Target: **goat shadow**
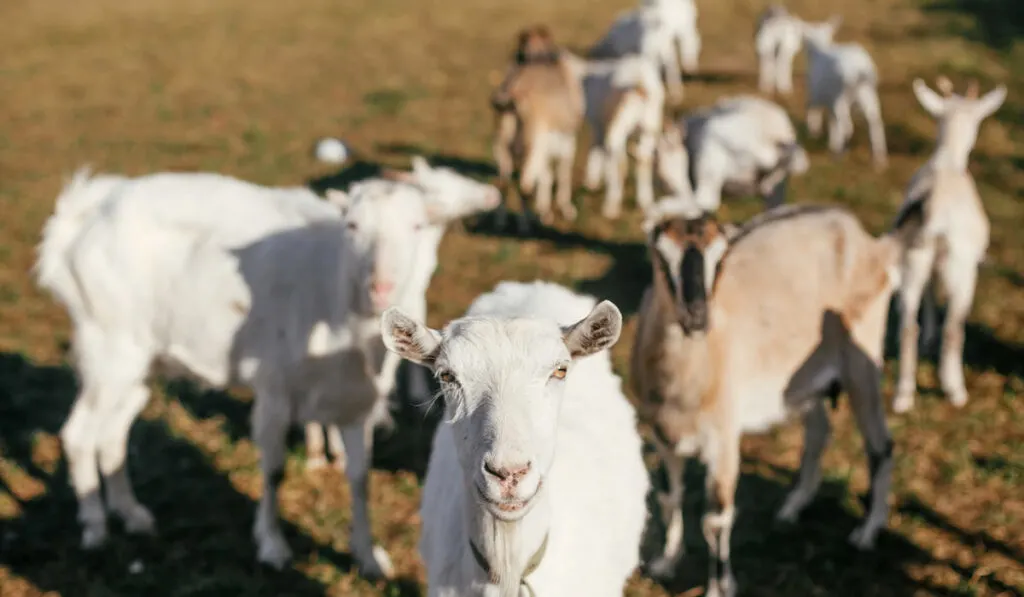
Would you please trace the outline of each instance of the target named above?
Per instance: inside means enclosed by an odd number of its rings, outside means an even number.
[[[251,531],[256,503],[233,487],[224,474],[210,466],[210,458],[190,442],[170,430],[163,420],[138,419],[130,433],[128,466],[134,488],[141,502],[151,509],[157,521],[157,536],[132,536],[124,533],[116,517],[112,517],[107,545],[90,553],[79,548],[80,527],[76,520],[77,502],[69,483],[66,466],[56,438],[43,438],[40,433],[58,435],[76,394],[75,374],[68,366],[40,366],[20,354],[2,353],[0,357],[0,445],[5,463],[20,472],[0,479],[0,494],[16,505],[16,514],[0,521],[0,552],[5,567],[41,590],[67,595],[140,595],[167,596],[224,594],[322,596],[327,587],[290,567],[278,572],[257,563]],[[313,539],[291,523],[282,520],[282,528],[298,559],[309,553],[344,570],[352,567],[350,558]],[[394,595],[420,596],[417,584],[399,579],[388,588]]]

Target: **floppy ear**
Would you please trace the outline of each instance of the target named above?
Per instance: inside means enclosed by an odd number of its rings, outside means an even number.
[[[415,320],[396,307],[388,307],[381,316],[381,330],[383,343],[388,350],[409,361],[432,368],[438,354],[441,344],[441,337],[440,333]]]
[[[986,118],[996,111],[1003,103],[1007,95],[1007,89],[1005,85],[1000,85],[982,96],[977,105],[982,118]]]
[[[945,100],[928,86],[921,78],[915,78],[912,84],[913,91],[922,107],[930,114],[935,117],[941,116],[945,109]]]
[[[338,189],[327,189],[325,196],[327,201],[335,205],[343,212],[349,208],[351,204],[351,199],[349,195],[343,191]]]
[[[569,350],[570,354],[574,359],[591,355],[614,345],[620,336],[622,324],[622,315],[618,308],[610,301],[604,300],[594,307],[592,311],[583,319],[571,325],[562,328],[563,338]]]

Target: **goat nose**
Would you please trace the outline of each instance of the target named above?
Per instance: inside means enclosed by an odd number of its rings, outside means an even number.
[[[392,282],[384,280],[373,280],[371,287],[375,294],[384,295],[388,294],[392,290],[394,286]]]
[[[529,472],[531,465],[527,463],[520,465],[500,467],[496,467],[490,461],[484,461],[484,468],[485,472],[501,481],[518,480],[524,476]]]

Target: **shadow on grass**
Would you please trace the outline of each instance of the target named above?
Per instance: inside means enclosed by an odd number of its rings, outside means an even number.
[[[814,500],[808,505],[795,525],[776,523],[774,517],[796,476],[792,471],[768,465],[772,479],[746,473],[740,476],[737,494],[737,516],[732,535],[732,565],[742,595],[771,596],[784,595],[849,595],[902,596],[921,593],[945,596],[963,595],[956,590],[911,578],[905,571],[908,565],[937,564],[949,566],[966,582],[981,582],[994,591],[1014,591],[992,576],[973,580],[975,572],[952,561],[939,560],[899,535],[886,530],[880,532],[874,551],[860,552],[848,543],[848,536],[863,520],[848,507],[848,489],[845,483],[826,478]],[[688,594],[697,587],[705,586],[708,575],[707,547],[702,535],[700,521],[704,511],[703,481],[705,470],[697,461],[690,460],[685,471],[684,530],[685,555],[674,577],[661,584],[672,594]],[[663,547],[664,533],[654,492],[648,498],[648,508],[652,512],[641,550],[646,562]],[[925,505],[914,503],[922,520],[954,535],[959,542],[979,538],[956,527]],[[660,489],[666,486],[661,468],[652,472],[652,484]],[[745,466],[753,463],[744,459]]]
[[[612,264],[604,274],[598,278],[578,280],[575,285],[577,291],[613,301],[625,317],[637,313],[643,292],[650,280],[650,270],[647,260],[646,246],[642,243],[606,241],[590,238],[574,232],[565,232],[535,223],[525,235],[517,234],[514,222],[505,230],[496,230],[490,222],[480,221],[467,227],[467,231],[477,235],[507,238],[539,240],[549,242],[560,249],[582,248],[595,253],[608,255],[613,259]],[[519,216],[510,214],[510,222]]]
[[[441,152],[433,152],[417,145],[400,143],[376,144],[376,150],[383,153],[406,156],[410,158],[417,155],[424,157],[433,166],[447,167],[467,176],[477,178],[487,178],[497,176],[498,172],[493,163],[461,157]]]
[[[251,529],[256,504],[233,488],[228,479],[209,464],[208,457],[183,438],[174,436],[162,422],[139,419],[134,426],[129,441],[129,465],[132,482],[140,501],[151,509],[157,521],[157,537],[127,536],[113,517],[107,546],[92,553],[79,550],[80,528],[76,520],[77,505],[62,458],[55,470],[48,471],[33,462],[37,431],[58,434],[76,392],[73,373],[66,367],[39,367],[20,355],[4,354],[0,356],[0,444],[4,460],[32,478],[3,476],[0,489],[18,501],[18,516],[0,522],[4,565],[42,590],[68,595],[142,595],[183,597],[233,595],[323,595],[327,587],[290,568],[277,572],[257,563]],[[284,532],[298,560],[321,560],[348,571],[352,563],[349,556],[317,543],[292,524],[282,521]],[[398,580],[385,594],[420,596],[420,589],[412,581]]]
[[[1018,38],[1024,36],[1024,7],[1019,0],[937,0],[924,5],[925,12],[950,13],[958,13],[972,18],[974,22],[973,26],[961,25],[957,23],[950,23],[950,30],[971,40],[983,43],[997,50],[1005,50],[1011,47]]]

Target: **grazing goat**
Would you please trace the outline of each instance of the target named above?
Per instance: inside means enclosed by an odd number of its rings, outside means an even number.
[[[922,209],[927,216],[919,234],[909,240],[900,292],[902,308],[902,324],[898,388],[893,406],[895,412],[904,412],[912,408],[916,391],[916,375],[918,352],[918,310],[924,297],[928,298],[924,315],[927,340],[934,336],[935,319],[932,277],[937,275],[947,295],[948,304],[939,365],[940,383],[950,402],[959,408],[968,401],[963,372],[964,324],[972,306],[979,263],[983,260],[988,247],[990,224],[967,164],[981,121],[995,112],[1006,99],[1006,87],[1001,85],[979,98],[977,81],[971,81],[965,96],[953,93],[950,79],[940,76],[938,85],[941,95],[932,90],[920,79],[914,79],[913,90],[921,106],[938,121],[937,144],[931,158],[914,174],[908,186],[904,202],[896,219],[897,227],[913,210]]]
[[[670,574],[682,553],[683,522],[682,507],[684,458],[699,455],[708,467],[706,509],[702,527],[711,552],[708,596],[734,595],[736,588],[729,561],[729,549],[740,460],[740,437],[746,432],[764,431],[795,415],[804,418],[805,442],[799,478],[777,517],[792,522],[813,497],[821,480],[820,457],[831,433],[823,398],[845,388],[867,448],[871,482],[868,516],[849,538],[858,548],[869,549],[887,519],[893,445],[887,430],[880,386],[883,344],[890,295],[897,282],[904,243],[921,221],[920,209],[907,217],[901,227],[881,239],[868,235],[854,216],[844,209],[803,205],[778,207],[758,215],[731,235],[714,217],[683,201],[677,209],[662,202],[658,214],[645,222],[654,278],[642,299],[630,369],[641,419],[654,429],[654,442],[667,473],[669,489],[659,496],[668,533],[663,554],[649,566],[654,575]]]
[[[642,56],[628,56],[623,58],[602,60],[581,60],[584,74],[583,83],[586,105],[586,119],[592,132],[592,142],[586,165],[585,185],[591,190],[597,190],[604,180],[606,194],[602,214],[609,218],[617,218],[621,212],[628,139],[635,134],[636,185],[637,203],[642,209],[647,210],[654,202],[653,161],[659,135],[662,129],[665,92],[656,64]]]
[[[803,43],[803,21],[795,15],[790,14],[784,6],[777,4],[772,4],[763,11],[758,20],[755,35],[755,46],[759,67],[759,89],[765,93],[791,94],[793,86],[793,62]]]
[[[622,318],[618,308],[546,282],[502,282],[491,292],[477,298],[464,316],[437,332],[392,307],[382,317],[382,334],[388,349],[433,369],[440,380],[446,418],[435,432],[421,506],[423,529],[419,547],[426,566],[429,597],[475,595],[518,596],[522,587],[530,595],[621,596],[626,581],[638,564],[650,480],[643,463],[635,412],[623,394],[619,377],[613,372],[608,350],[619,338]]]
[[[759,195],[769,208],[782,204],[785,200],[786,184],[790,176],[803,174],[809,167],[808,155],[798,142],[796,131],[785,110],[771,101],[755,96],[740,95],[722,99],[711,106],[693,112],[674,124],[678,132],[667,131],[660,139],[657,153],[658,175],[674,195],[683,197],[691,195],[691,188],[697,204],[707,211],[716,211],[723,196]]]
[[[432,167],[421,155],[412,158],[412,172],[384,171],[384,177],[407,183],[423,193],[425,202],[433,210],[431,219],[434,223],[420,232],[415,264],[404,293],[395,297],[393,303],[401,306],[421,321],[427,317],[426,294],[433,274],[437,267],[437,253],[448,223],[474,214],[496,208],[500,202],[500,194],[494,186],[477,182],[446,167]],[[394,386],[400,358],[389,351],[385,356],[380,374],[378,415],[383,422],[388,422],[387,399]],[[305,428],[308,470],[320,469],[328,465],[324,450],[324,427],[316,422],[309,422]],[[430,398],[425,375],[427,370],[420,367],[409,368],[410,393],[414,402],[424,402]],[[328,447],[337,469],[343,471],[345,466],[345,455],[340,430],[335,424],[327,428]]]
[[[129,427],[149,398],[145,379],[159,365],[173,374],[194,377],[205,386],[222,388],[238,381],[254,390],[253,436],[261,451],[264,486],[254,525],[259,561],[282,568],[291,556],[277,516],[276,494],[283,477],[286,433],[292,422],[338,423],[349,457],[347,472],[353,497],[351,547],[355,561],[367,577],[392,576],[388,553],[371,541],[367,496],[373,410],[378,397],[376,372],[384,352],[379,336],[379,313],[404,291],[416,263],[420,231],[433,224],[423,194],[404,183],[354,185],[351,194],[329,190],[326,202],[306,189],[272,189],[210,173],[162,173],[137,178],[97,177],[96,187],[81,170],[58,197],[55,213],[46,224],[36,266],[38,282],[66,306],[74,326],[74,362],[82,387],[61,433],[79,506],[83,548],[93,548],[106,541],[107,527],[97,468],[105,480],[107,506],[124,520],[128,531],[145,532],[154,529],[153,517],[132,492],[125,461]]]
[[[585,106],[579,61],[567,59],[558,49],[545,26],[538,26],[520,31],[516,57],[506,77],[491,96],[491,103],[496,119],[496,134],[492,147],[499,171],[499,181],[504,198],[514,171],[519,173],[519,189],[522,199],[523,211],[519,227],[524,234],[529,226],[529,202],[533,198],[542,223],[549,224],[553,221],[551,206],[553,185],[557,182],[557,206],[565,218],[574,219],[577,214],[572,202],[572,171],[576,149],[576,136],[583,121]],[[502,228],[508,216],[504,200],[497,213],[497,225]],[[557,175],[552,172],[552,162],[557,162]]]
[[[861,45],[853,43],[834,43],[833,37],[842,20],[841,16],[835,16],[827,21],[815,23],[803,23],[803,37],[808,53],[806,122],[809,132],[816,137],[821,134],[823,111],[827,109],[829,116],[829,148],[835,154],[840,156],[853,133],[852,106],[857,105],[867,122],[873,160],[877,170],[887,165],[887,153],[884,126],[878,92],[878,78],[877,69],[870,55]]]
[[[618,16],[602,39],[592,46],[586,56],[592,59],[620,58],[631,55],[645,56],[662,68],[669,99],[676,103],[682,100],[683,94],[682,74],[674,43],[678,35],[679,24],[688,22],[686,15],[673,15],[672,10],[678,4],[693,5],[689,0],[650,0],[641,4],[638,8],[625,12]],[[692,36],[696,36],[694,11]],[[696,40],[699,48],[699,37],[689,37]],[[695,54],[691,66],[695,67]]]

